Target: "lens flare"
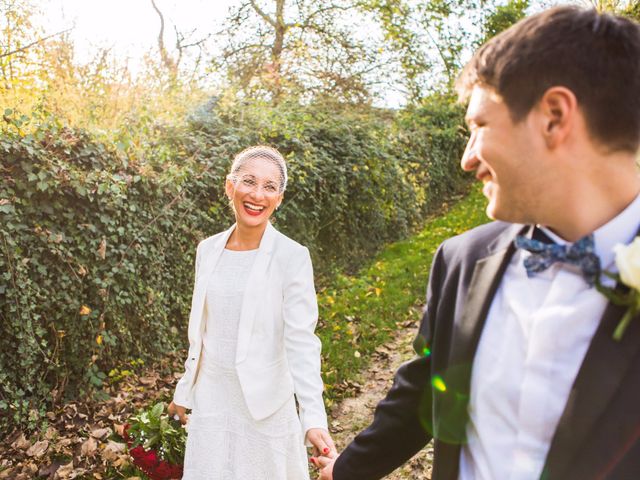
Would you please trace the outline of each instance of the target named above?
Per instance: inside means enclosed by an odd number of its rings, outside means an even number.
[[[437,390],[441,392],[445,392],[447,389],[446,385],[443,379],[438,375],[434,375],[432,378],[431,382],[433,387]]]

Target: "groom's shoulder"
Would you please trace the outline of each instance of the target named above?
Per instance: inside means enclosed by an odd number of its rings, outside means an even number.
[[[500,221],[494,221],[474,228],[463,233],[450,238],[444,241],[441,246],[444,255],[451,258],[480,258],[507,247],[513,240],[516,235],[522,230],[524,226],[520,224],[516,224]]]

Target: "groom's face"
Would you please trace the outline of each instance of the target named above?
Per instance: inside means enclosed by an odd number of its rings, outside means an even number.
[[[536,134],[535,113],[531,113],[521,120],[514,123],[507,106],[498,94],[491,88],[477,85],[472,90],[466,116],[471,135],[461,161],[462,168],[466,171],[475,171],[476,178],[483,183],[483,193],[489,201],[486,211],[490,218],[517,223],[536,223],[537,211],[541,192],[544,187],[545,168],[540,157],[541,149],[540,138]]]

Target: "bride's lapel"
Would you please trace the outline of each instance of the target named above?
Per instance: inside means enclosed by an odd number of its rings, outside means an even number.
[[[208,282],[223,251],[229,237],[235,228],[235,224],[224,232],[211,246],[209,250],[201,252],[202,258],[202,265],[197,273],[192,301],[191,315],[189,325],[191,338],[196,338],[199,333],[203,331],[203,312]],[[196,331],[191,331],[192,328],[198,330]]]
[[[267,272],[273,249],[277,233],[274,227],[269,223],[264,233],[254,262],[248,278],[243,298],[238,333],[238,337],[236,359],[236,363],[242,362],[246,357],[248,353],[252,328],[256,317],[258,306],[264,303],[265,294],[268,287],[267,282]]]

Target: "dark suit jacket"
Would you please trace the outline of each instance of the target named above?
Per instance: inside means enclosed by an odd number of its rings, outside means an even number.
[[[372,424],[357,436],[337,459],[333,469],[334,480],[364,480],[381,478],[405,462],[433,438],[435,439],[433,480],[455,480],[458,476],[460,445],[464,444],[472,362],[491,302],[514,251],[513,240],[518,233],[531,235],[532,227],[494,222],[448,240],[440,246],[433,260],[427,293],[427,306],[414,347],[418,356],[398,369],[392,388],[377,406]],[[634,318],[620,342],[613,340],[612,334],[626,309],[609,304],[577,375],[551,444],[542,475],[541,480],[640,479],[640,318]]]

